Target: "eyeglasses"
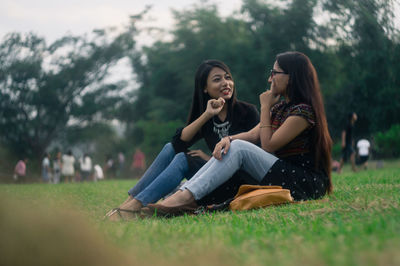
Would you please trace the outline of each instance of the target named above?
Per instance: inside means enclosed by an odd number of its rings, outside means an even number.
[[[272,77],[276,75],[277,74],[288,74],[285,72],[277,71],[273,69],[271,69],[270,72],[270,76]]]

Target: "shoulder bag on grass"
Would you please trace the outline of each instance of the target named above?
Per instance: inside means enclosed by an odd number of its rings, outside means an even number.
[[[241,185],[239,190],[232,202],[231,201],[229,206],[231,210],[247,210],[266,207],[272,205],[276,205],[288,203],[292,203],[293,200],[288,189],[284,189],[280,186],[269,186],[247,185]]]

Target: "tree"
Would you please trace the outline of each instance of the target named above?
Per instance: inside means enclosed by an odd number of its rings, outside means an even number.
[[[336,93],[329,98],[328,105],[328,117],[335,127],[340,130],[348,112],[353,111],[357,112],[359,116],[356,128],[359,134],[368,135],[379,130],[386,131],[392,124],[399,123],[400,96],[397,91],[400,85],[397,73],[399,57],[398,49],[399,45],[395,43],[396,32],[394,25],[393,1],[381,0],[352,1],[336,0],[323,1],[325,9],[335,15],[330,24],[334,30],[340,33],[337,37],[338,47],[336,54],[340,63],[336,70],[339,87]]]
[[[120,59],[132,53],[135,45],[134,38],[137,32],[133,23],[122,33],[117,33],[113,30],[95,30],[91,38],[84,36],[66,36],[47,46],[45,40],[32,33],[24,35],[17,33],[8,34],[0,45],[0,59],[2,63],[0,67],[0,140],[16,152],[41,157],[52,140],[67,127],[68,123],[77,123],[90,122],[100,117],[110,117],[122,96],[117,93],[123,84],[106,84],[102,83],[112,65]]]

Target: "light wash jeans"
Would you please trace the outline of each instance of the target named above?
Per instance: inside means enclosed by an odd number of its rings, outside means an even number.
[[[179,186],[180,182],[186,177],[194,175],[192,174],[189,168],[186,156],[183,152],[176,154],[174,149],[171,143],[167,143],[163,148],[151,165],[136,185],[128,191],[128,194],[138,200],[145,206],[149,203],[153,203],[165,196]]]
[[[277,157],[265,151],[259,147],[249,142],[241,140],[235,140],[231,143],[229,151],[224,155],[221,161],[214,158],[210,159],[192,178],[181,186],[180,190],[188,189],[194,196],[195,200],[199,200],[208,194],[232,177],[234,173],[240,169],[245,171],[260,183],[268,171],[278,159]]]

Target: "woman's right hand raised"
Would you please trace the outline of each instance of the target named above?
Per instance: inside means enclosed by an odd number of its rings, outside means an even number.
[[[219,114],[219,113],[222,109],[225,103],[225,100],[221,97],[218,99],[210,99],[207,103],[207,107],[205,112],[211,116],[215,116],[215,115]]]
[[[222,138],[215,146],[214,150],[212,155],[218,160],[221,160],[222,158],[222,154],[226,154],[228,151],[230,147],[230,141],[229,136]],[[223,153],[222,151],[223,149]]]
[[[279,102],[280,96],[279,94],[273,94],[272,90],[268,90],[260,94],[259,99],[260,97],[260,103],[262,107],[264,106],[268,108],[268,109],[272,107],[274,105]]]

